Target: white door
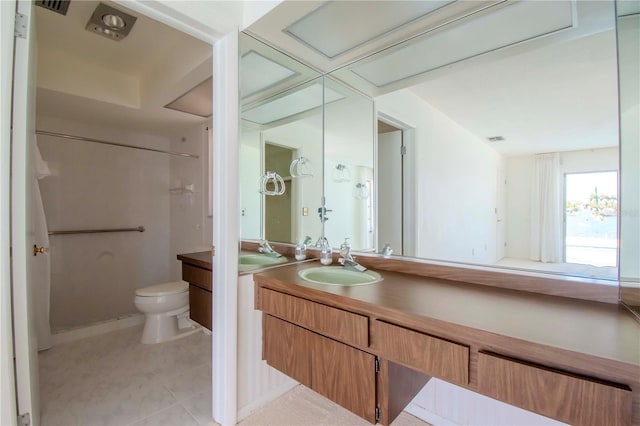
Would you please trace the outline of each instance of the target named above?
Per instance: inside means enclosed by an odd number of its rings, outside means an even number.
[[[495,210],[496,224],[496,256],[495,261],[498,261],[505,257],[506,251],[506,198],[507,194],[506,177],[506,172],[503,166],[500,166],[497,171],[496,184],[496,206]]]
[[[27,23],[23,37],[16,37],[15,42],[13,116],[13,127],[11,155],[12,177],[11,187],[12,267],[12,277],[15,360],[17,391],[18,415],[30,415],[31,425],[38,425],[40,420],[37,346],[31,284],[29,271],[33,268],[34,257],[34,245],[39,247],[38,241],[34,241],[30,210],[31,192],[35,174],[31,167],[31,158],[35,141],[34,125],[35,109],[35,70],[31,69],[35,62],[35,41],[32,2],[20,0],[17,7],[18,13],[24,16],[23,22]]]
[[[403,248],[403,190],[402,148],[402,131],[398,131],[378,134],[378,252],[382,249],[386,243],[390,243],[394,254],[401,255]]]

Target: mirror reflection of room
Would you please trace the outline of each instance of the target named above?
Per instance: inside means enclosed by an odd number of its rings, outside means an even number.
[[[613,4],[601,2],[580,3],[577,14],[591,23],[516,42],[488,53],[464,51],[465,47],[450,42],[441,61],[417,52],[442,48],[454,31],[472,31],[492,23],[498,26],[500,15],[532,4],[514,5],[471,21],[455,24],[367,58],[333,74],[374,96],[378,115],[405,123],[414,135],[401,147],[412,167],[398,168],[406,191],[410,191],[414,206],[406,210],[397,228],[412,230],[411,250],[402,250],[403,240],[396,238],[397,253],[425,258],[616,279],[617,275],[617,186],[613,183],[619,168],[616,55]],[[378,135],[378,246],[385,244],[380,234],[398,202],[382,202],[387,193],[380,176],[390,160],[380,153],[387,141],[384,135]],[[586,186],[575,199],[571,183],[576,176],[591,176]]]
[[[245,34],[240,33],[240,89],[241,97],[240,156],[241,238],[247,240],[263,240],[296,244],[303,241],[309,235],[314,241],[322,235],[322,224],[315,214],[322,197],[322,121],[323,83],[317,72]]]

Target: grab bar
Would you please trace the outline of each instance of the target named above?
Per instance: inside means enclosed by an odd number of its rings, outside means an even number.
[[[47,235],[57,235],[80,234],[99,233],[122,232],[145,232],[145,226],[139,226],[135,228],[126,228],[104,229],[99,229],[77,230],[53,231],[49,231]]]

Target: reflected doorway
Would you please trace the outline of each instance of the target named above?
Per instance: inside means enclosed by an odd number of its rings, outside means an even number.
[[[269,241],[288,242],[293,242],[292,237],[292,204],[293,200],[292,187],[292,180],[289,174],[289,167],[292,161],[295,157],[295,150],[293,149],[266,142],[264,152],[264,163],[265,171],[275,172],[283,178],[285,185],[285,190],[284,194],[277,196],[265,196],[265,212],[264,216],[265,220],[264,238]]]
[[[378,165],[378,251],[380,252],[387,243],[391,246],[394,254],[403,255],[403,235],[404,231],[403,214],[403,159],[404,147],[402,130],[388,123],[378,120],[378,147],[377,151]]]
[[[606,172],[572,173],[565,175],[565,211],[564,215],[565,231],[564,251],[565,255],[565,262],[598,266],[617,266],[618,224],[618,205],[617,201],[618,187],[618,177],[615,171]]]

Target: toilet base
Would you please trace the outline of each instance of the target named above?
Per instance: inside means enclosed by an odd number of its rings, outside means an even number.
[[[201,327],[188,319],[188,306],[181,313],[174,312],[159,314],[145,314],[145,323],[141,339],[141,344],[153,344],[171,341],[193,334],[200,331]]]

